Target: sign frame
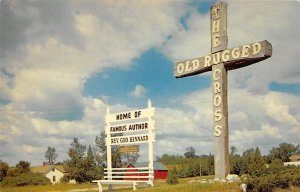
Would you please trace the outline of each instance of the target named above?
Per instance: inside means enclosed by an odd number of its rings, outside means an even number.
[[[112,145],[117,145],[124,146],[143,143],[148,143],[148,147],[149,171],[152,173],[149,173],[149,182],[153,187],[153,172],[154,170],[153,145],[155,141],[155,109],[152,104],[149,98],[148,103],[148,107],[144,109],[134,110],[118,113],[111,113],[108,106],[105,119],[106,125],[105,129],[106,135],[107,157],[107,167],[108,173],[107,177],[110,181],[113,178],[112,173],[113,168],[112,167]],[[147,129],[135,130],[129,130],[129,126],[127,130],[128,125],[142,124],[143,123],[147,123]],[[112,131],[111,133],[111,128],[115,126],[120,126],[127,129],[118,131]],[[122,133],[127,135],[119,136],[114,136],[115,133]],[[140,140],[138,139],[130,143],[130,138],[141,138]],[[147,133],[135,134],[129,134],[133,132],[145,132]],[[121,139],[127,139],[128,141],[121,143]],[[147,138],[147,140],[143,140],[142,138]],[[135,122],[129,122],[133,120]],[[116,141],[118,142],[111,142]]]

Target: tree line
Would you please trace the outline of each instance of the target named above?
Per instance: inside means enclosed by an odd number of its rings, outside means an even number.
[[[236,154],[237,148],[233,146],[230,149],[230,173],[240,175],[247,174],[253,174],[254,171],[260,172],[268,163],[271,167],[279,164],[283,166],[283,162],[288,162],[291,155],[296,154],[300,154],[300,145],[296,145],[289,143],[282,143],[277,147],[273,147],[267,155],[262,155],[259,147],[253,148],[248,149],[241,154]],[[178,176],[182,178],[189,177],[204,175],[214,175],[214,158],[213,154],[197,156],[196,151],[194,147],[187,147],[182,155],[174,155],[164,154],[155,158],[159,161],[168,166],[169,170],[175,168]]]
[[[96,136],[93,147],[89,144],[88,146],[81,144],[79,138],[73,138],[68,149],[68,159],[62,162],[55,163],[65,166],[64,168],[68,174],[62,178],[62,182],[67,182],[72,179],[76,180],[76,182],[81,183],[103,178],[104,170],[107,164],[106,160],[107,154],[105,142],[106,136],[104,132],[102,132]],[[277,147],[275,147],[270,150],[268,155],[262,155],[258,147],[254,149],[252,148],[245,151],[241,154],[236,154],[237,148],[232,146],[230,150],[230,169],[232,173],[240,175],[245,174],[257,174],[265,168],[265,164],[270,164],[270,166],[282,165],[284,162],[289,161],[289,157],[293,154],[300,153],[300,146],[288,143],[282,143]],[[187,147],[182,155],[173,155],[165,154],[156,157],[156,160],[161,162],[166,165],[169,169],[175,170],[178,176],[182,178],[204,175],[214,175],[214,158],[213,154],[197,156],[196,151],[194,147]],[[0,182],[7,177],[17,177],[22,176],[22,174],[30,172],[30,163],[25,161],[21,161],[13,168],[9,168],[7,163],[3,162],[0,162]],[[118,146],[112,146],[112,167],[121,167],[130,163],[135,163],[139,157],[139,153],[120,153],[119,151]],[[53,165],[58,156],[54,147],[49,146],[45,153],[45,157],[49,165]]]

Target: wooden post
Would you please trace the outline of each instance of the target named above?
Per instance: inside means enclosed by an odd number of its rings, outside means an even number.
[[[217,65],[213,65],[212,69],[213,73],[212,75],[213,85],[213,103],[214,125],[214,137],[215,135],[214,149],[215,153],[214,154],[215,174],[215,178],[224,179],[230,171],[229,159],[228,136],[228,115],[227,92],[227,72],[223,64],[219,64]]]
[[[214,129],[215,143],[214,150],[215,178],[219,178],[222,179],[226,177],[229,172],[230,165],[229,164],[228,134],[228,116],[227,93],[227,71],[224,65],[224,63],[220,63],[221,56],[216,54],[212,59],[217,63],[212,66],[212,80],[213,88],[212,92],[213,98]],[[211,52],[214,53],[227,49],[227,44],[228,40],[227,35],[227,4],[222,2],[212,6],[211,11]]]
[[[112,162],[111,147],[110,142],[111,138],[110,127],[111,125],[109,120],[107,118],[106,121],[106,138],[107,154],[107,171],[109,172],[107,176],[108,176],[108,180],[112,180]],[[106,116],[106,117],[109,116],[110,112],[109,107],[107,107]],[[112,191],[113,190],[112,185],[108,185],[108,191]]]
[[[148,149],[149,166],[149,171],[154,171],[153,156],[153,144],[155,139],[154,128],[154,123],[155,123],[153,119],[152,120],[152,116],[150,116],[148,117],[149,125],[149,137],[154,139],[148,143],[149,151]],[[152,110],[152,104],[150,98],[148,101],[148,110]],[[153,186],[153,178],[149,178],[148,180],[150,185]],[[154,176],[153,173],[149,173],[149,176]]]

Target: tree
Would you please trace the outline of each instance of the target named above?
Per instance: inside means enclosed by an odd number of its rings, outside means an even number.
[[[288,162],[291,155],[296,153],[297,151],[297,146],[293,145],[294,144],[284,143],[280,143],[278,148],[274,147],[270,150],[270,156],[272,160],[276,159],[276,158],[280,159],[284,162]]]
[[[71,147],[68,152],[68,155],[72,158],[76,158],[78,159],[83,158],[85,153],[86,147],[85,145],[81,145],[79,142],[78,138],[74,138],[72,144],[71,142]]]
[[[281,159],[274,159],[269,166],[270,173],[271,172],[275,174],[278,173],[283,169],[284,169],[284,165]]]
[[[81,183],[86,181],[86,177],[85,172],[86,174],[85,162],[83,161],[85,161],[84,157],[86,146],[80,144],[78,138],[74,138],[73,141],[70,146],[68,153],[70,159],[66,161],[64,166],[65,168],[69,173],[69,175],[70,179],[74,179],[78,182]]]
[[[97,165],[104,167],[106,166],[107,153],[106,152],[106,141],[105,143],[106,136],[104,131],[101,131],[100,135],[98,136],[96,136],[95,142],[96,146],[95,150],[95,154],[97,154],[96,157],[96,161]]]
[[[8,171],[9,167],[7,163],[3,162],[0,162],[0,182],[2,182],[3,178],[7,176]]]
[[[186,151],[184,154],[185,157],[188,158],[194,158],[196,156],[195,153],[195,149],[192,147],[188,147],[185,149]]]
[[[91,181],[101,177],[103,171],[101,166],[97,166],[96,162],[96,158],[91,146],[89,145],[86,158],[85,157],[85,162],[84,164],[86,168],[86,179],[87,181]]]
[[[96,165],[94,152],[93,151],[90,145],[89,145],[87,153],[86,162],[87,165],[91,166],[95,166]]]
[[[107,164],[107,149],[105,139],[106,141],[106,136],[105,132],[101,131],[100,136],[96,136],[95,142],[96,144],[96,151],[98,151],[99,156],[97,159],[98,162],[103,164],[105,167]],[[118,146],[111,146],[112,168],[113,167],[121,167],[122,165],[121,154],[120,154]],[[112,136],[122,136],[122,134],[112,134]]]
[[[134,164],[137,160],[139,157],[140,156],[138,152],[132,152],[128,153],[125,153],[121,154],[122,163],[124,164],[128,164],[130,163]]]
[[[247,172],[252,176],[260,176],[265,172],[266,168],[264,160],[258,147],[257,146],[254,153],[250,154],[249,159],[249,163],[247,168]]]
[[[296,150],[295,154],[300,154],[300,146],[299,143],[296,147],[297,150]]]
[[[103,174],[103,167],[98,165],[97,164],[95,152],[89,144],[89,146],[85,157],[86,146],[79,143],[79,140],[75,137],[72,142],[69,149],[68,154],[70,158],[66,162],[65,160],[64,168],[69,172],[69,176],[66,179],[74,179],[78,182],[81,183],[86,182],[90,182],[93,180],[101,178]]]
[[[170,170],[167,178],[166,183],[171,184],[177,184],[178,182],[177,171],[175,167],[171,170]]]
[[[112,167],[113,167],[117,168],[122,167],[122,162],[121,153],[119,151],[119,147],[117,146],[111,146],[111,155],[112,159],[111,164],[112,162]]]
[[[231,146],[230,151],[230,155],[233,156],[237,149],[235,146]]]
[[[214,156],[211,154],[210,153],[207,160],[208,174],[210,175],[214,175],[215,172],[214,167]]]
[[[49,145],[45,154],[45,158],[46,158],[49,164],[53,164],[56,159],[58,156],[55,151],[56,151],[54,147],[51,147]]]
[[[30,171],[30,163],[26,161],[21,160],[21,161],[18,162],[18,164],[16,164],[16,168],[19,173],[21,174],[26,173]]]
[[[248,157],[252,155],[253,153],[254,155],[255,150],[252,148],[248,149],[247,150],[243,152],[242,156],[247,158]]]
[[[111,146],[111,147],[112,167],[116,167],[114,168],[120,167],[123,165],[121,164],[135,163],[139,157],[139,154],[137,153],[129,153],[121,154],[119,151],[119,147],[117,146]],[[105,140],[106,138],[105,132],[101,131],[100,136],[96,136],[95,143],[96,143],[96,147],[95,151],[97,155],[96,156],[96,160],[98,165],[102,165],[104,168],[107,164],[107,149]],[[112,134],[112,137],[117,136],[122,136],[122,134]]]

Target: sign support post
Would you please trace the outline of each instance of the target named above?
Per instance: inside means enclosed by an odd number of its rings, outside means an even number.
[[[212,84],[213,106],[214,134],[215,137],[214,142],[214,150],[215,178],[224,179],[230,173],[229,156],[228,133],[228,112],[227,89],[227,71],[247,66],[271,57],[272,53],[272,46],[267,40],[245,45],[231,49],[227,48],[228,41],[227,32],[227,4],[224,2],[219,2],[211,7],[210,18],[211,19],[210,23],[211,39],[211,54],[206,56],[183,61],[175,62],[174,77],[179,78],[195,75],[209,71],[212,71]]]
[[[111,149],[111,145],[107,145],[107,141],[110,140],[111,140],[111,136],[109,128],[111,124],[110,123],[106,118],[106,124],[107,126],[105,131],[106,133],[106,137],[107,153],[107,162],[108,180],[111,180],[112,178],[112,160]],[[106,116],[109,115],[110,112],[109,107],[107,107]],[[113,189],[112,190],[112,185],[108,185],[108,191],[112,191]]]
[[[155,122],[150,115],[148,118],[150,130],[149,128],[149,137],[154,139],[152,140],[154,141],[150,141],[148,144],[149,149],[148,153],[149,163],[149,169],[152,173],[148,175],[150,176],[154,176],[153,174],[154,170],[153,157],[153,146],[155,138],[155,131],[154,133]],[[150,100],[148,100],[148,108],[151,109],[152,109],[152,104]],[[153,179],[150,184],[152,187],[153,185]]]

